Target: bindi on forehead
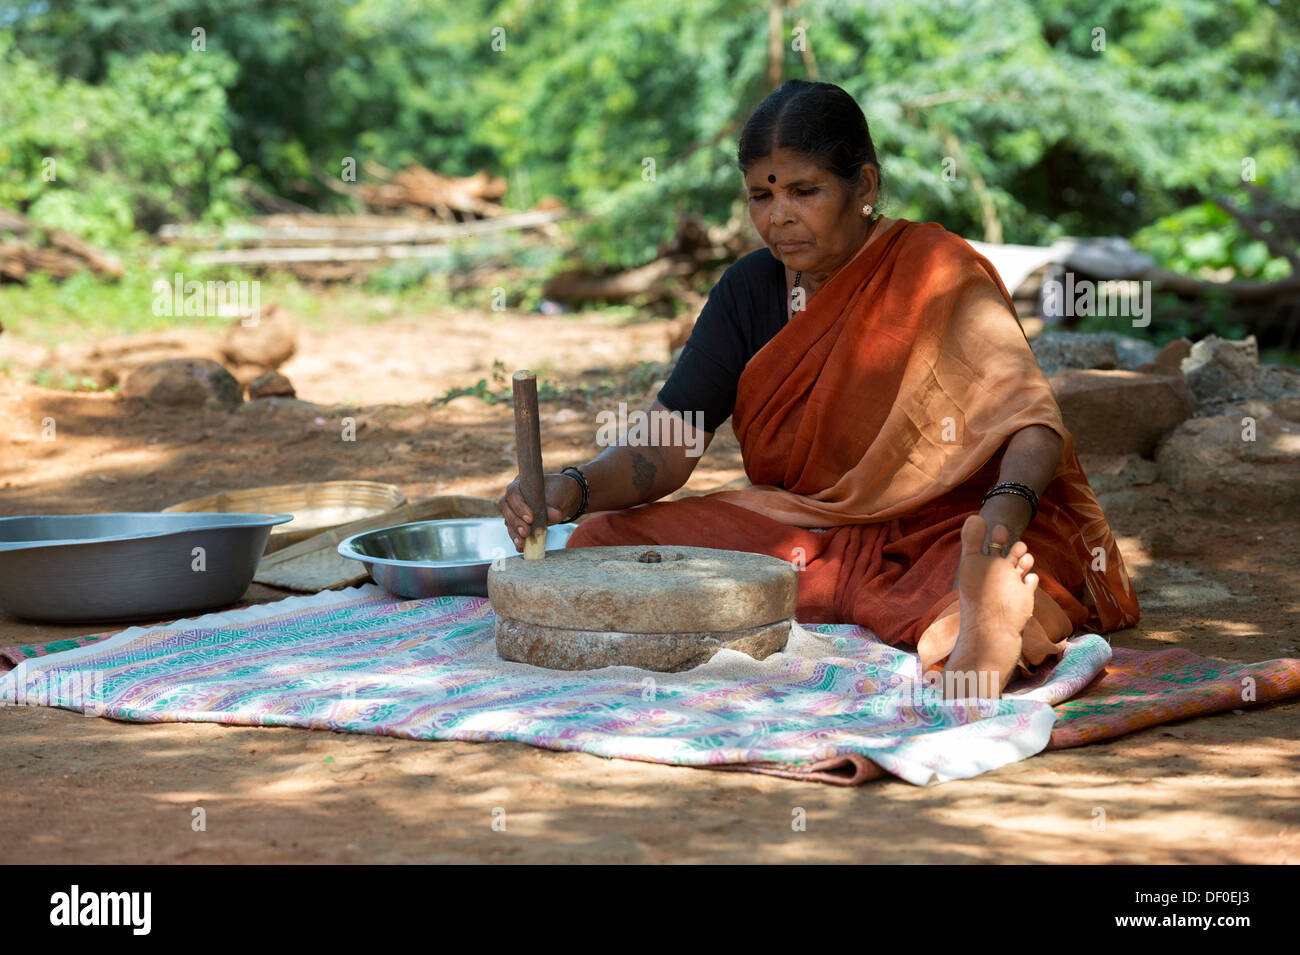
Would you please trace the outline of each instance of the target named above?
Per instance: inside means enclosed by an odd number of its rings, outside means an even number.
[[[767,178],[769,183],[776,183],[776,178],[774,174],[770,174]]]

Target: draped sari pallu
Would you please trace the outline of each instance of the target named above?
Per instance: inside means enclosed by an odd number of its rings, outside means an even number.
[[[1017,320],[1010,296],[987,258],[937,224],[900,220],[827,281],[802,311],[749,360],[739,380],[733,423],[751,487],[594,515],[579,526],[567,545],[653,544],[712,547],[770,554],[800,568],[797,619],[804,622],[857,623],[889,643],[913,645],[939,615],[952,610],[962,522],[980,509],[982,496],[995,481],[1006,441],[1023,426],[1046,425],[1064,438],[1063,455],[1024,539],[1034,557],[1041,589],[1075,626],[1106,632],[1136,624],[1139,608],[1116,542],[1078,460],[1055,399]],[[1022,665],[1059,655],[1065,641],[1025,650]]]

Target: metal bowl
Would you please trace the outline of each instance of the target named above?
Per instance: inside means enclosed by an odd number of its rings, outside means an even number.
[[[62,622],[121,621],[170,618],[227,605],[240,599],[250,584],[272,526],[293,520],[286,514],[175,513],[113,513],[105,514],[31,516],[0,518],[0,609],[11,616],[42,621]]]
[[[487,596],[487,574],[493,561],[515,556],[517,552],[501,517],[420,521],[353,535],[340,543],[337,549],[341,556],[364,563],[374,581],[393,595],[410,599],[450,595]],[[577,524],[550,525],[547,530],[547,550],[562,550]]]

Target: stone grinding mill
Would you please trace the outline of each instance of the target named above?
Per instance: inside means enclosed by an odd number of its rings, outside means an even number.
[[[535,374],[525,370],[513,374],[518,471],[522,495],[535,520],[522,557],[496,561],[488,573],[488,594],[496,616],[496,646],[503,659],[559,670],[594,669],[609,666],[630,666],[662,672],[686,670],[703,663],[723,647],[762,659],[786,646],[797,602],[797,573],[790,563],[766,555],[706,548],[664,545],[583,547],[545,553],[546,514]]]

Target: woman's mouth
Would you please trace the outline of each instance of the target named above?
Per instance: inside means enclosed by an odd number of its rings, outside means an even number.
[[[808,243],[801,241],[793,241],[789,242],[781,242],[777,243],[777,249],[783,253],[787,253],[793,251],[806,245]]]

